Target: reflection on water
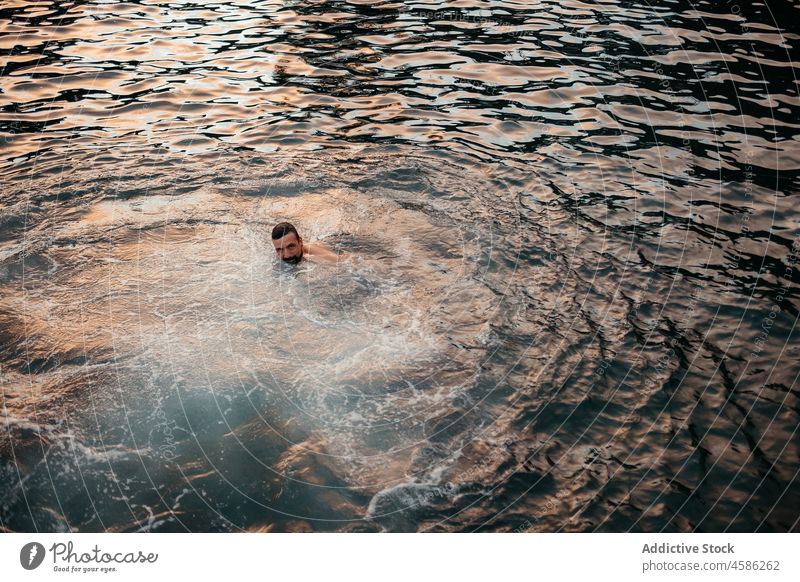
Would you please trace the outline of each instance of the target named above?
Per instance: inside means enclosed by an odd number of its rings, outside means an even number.
[[[798,88],[791,58],[799,38],[791,2],[727,7],[714,3],[561,2],[415,5],[375,2],[187,2],[7,2],[1,10],[0,155],[0,358],[4,430],[0,439],[0,528],[15,531],[787,531],[797,529],[798,320],[798,216],[790,202],[798,187]],[[320,240],[353,258],[340,265],[306,262],[294,267],[276,262],[268,232],[282,220],[292,220],[306,240]]]

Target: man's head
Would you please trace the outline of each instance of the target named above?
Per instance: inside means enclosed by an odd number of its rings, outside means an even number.
[[[284,261],[296,264],[303,258],[303,246],[302,239],[293,225],[287,222],[282,222],[274,227],[272,231],[272,242],[279,257]]]

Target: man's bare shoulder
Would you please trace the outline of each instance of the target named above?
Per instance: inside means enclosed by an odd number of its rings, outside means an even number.
[[[313,243],[308,243],[306,251],[310,257],[328,262],[339,262],[347,259],[349,255],[343,254],[338,254],[322,243],[315,242]]]

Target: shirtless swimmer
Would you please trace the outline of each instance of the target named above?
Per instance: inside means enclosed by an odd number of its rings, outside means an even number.
[[[272,241],[279,258],[285,262],[297,264],[304,258],[335,263],[344,258],[338,255],[320,243],[305,243],[291,223],[283,222],[274,227],[272,231]]]

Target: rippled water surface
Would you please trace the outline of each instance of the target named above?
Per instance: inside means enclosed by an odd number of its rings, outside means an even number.
[[[798,350],[800,118],[797,75],[800,6],[793,2],[467,1],[447,3],[355,1],[126,2],[0,2],[0,379],[3,421],[0,436],[0,528],[14,531],[797,531],[800,516]],[[292,220],[307,240],[321,240],[350,258],[340,264],[282,265],[274,256],[269,230],[279,221]]]

